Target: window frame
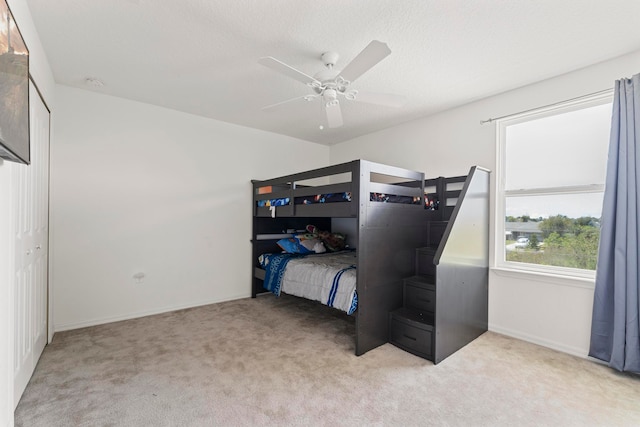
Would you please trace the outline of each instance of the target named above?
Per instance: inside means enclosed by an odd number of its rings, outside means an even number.
[[[574,268],[525,263],[506,260],[505,240],[506,230],[506,201],[508,197],[544,196],[568,194],[593,193],[604,193],[604,179],[602,184],[593,184],[510,190],[505,190],[506,178],[506,147],[507,143],[506,132],[507,127],[525,122],[588,108],[613,102],[613,90],[610,90],[547,106],[500,118],[496,120],[496,166],[495,239],[494,268],[517,272],[550,275],[570,278],[595,280],[595,270],[589,270]]]

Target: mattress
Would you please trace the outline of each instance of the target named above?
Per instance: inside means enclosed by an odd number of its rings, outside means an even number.
[[[357,309],[356,276],[356,251],[343,251],[342,252],[332,253],[302,255],[296,254],[264,254],[260,256],[260,264],[266,271],[264,287],[278,296],[282,292],[320,302],[330,307],[352,314]]]

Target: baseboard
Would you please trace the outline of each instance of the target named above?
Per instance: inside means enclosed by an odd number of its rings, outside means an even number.
[[[206,301],[199,301],[197,302],[165,307],[141,312],[131,313],[79,322],[66,323],[58,325],[54,325],[54,331],[59,332],[87,327],[110,323],[127,320],[174,311],[202,306],[251,297],[251,294],[243,294],[223,299],[217,299]]]
[[[518,331],[506,328],[491,324],[489,324],[489,331],[515,338],[535,344],[572,355],[585,359],[588,359],[588,350],[583,349],[578,347],[570,346],[554,341],[548,340]]]

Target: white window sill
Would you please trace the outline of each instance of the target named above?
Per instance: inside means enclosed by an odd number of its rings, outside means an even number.
[[[532,280],[557,285],[583,288],[588,289],[594,289],[595,285],[595,277],[586,277],[570,276],[558,274],[543,272],[509,268],[503,267],[493,267],[489,270],[499,276],[515,278],[517,279]]]

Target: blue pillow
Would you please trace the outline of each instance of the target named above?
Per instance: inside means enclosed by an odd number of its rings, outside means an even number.
[[[280,240],[276,242],[279,247],[285,252],[295,254],[304,254],[313,252],[304,247],[296,238],[285,238]]]

